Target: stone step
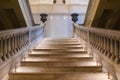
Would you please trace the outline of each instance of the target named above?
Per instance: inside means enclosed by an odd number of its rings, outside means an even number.
[[[47,73],[29,73],[29,74],[17,72],[14,72],[10,73],[10,80],[108,80],[107,77],[108,79],[107,73],[96,72],[94,73],[91,72],[87,73],[83,72],[85,73],[64,73],[66,72],[62,73],[57,73],[59,72],[51,73],[53,72]]]
[[[50,45],[58,45],[62,46],[67,45],[82,45],[80,43],[76,42],[70,43],[72,42],[66,42],[68,43],[64,42],[61,43],[57,42],[41,42],[41,44],[43,44],[47,45],[45,44]]]
[[[43,51],[56,52],[69,53],[86,53],[88,52],[80,49],[33,49],[33,51]]]
[[[34,61],[47,62],[70,62],[83,61],[93,61],[93,57],[79,57],[81,58],[77,57],[55,57],[57,58],[53,57],[52,58],[48,57],[29,57],[31,56],[23,58],[23,61]]]
[[[79,41],[75,38],[46,38],[42,41]]]
[[[83,55],[81,54],[90,55],[86,53],[88,52],[86,51],[65,51],[53,50],[48,50],[44,51],[46,50],[41,51],[43,50],[40,51],[36,49],[36,50],[33,51],[29,54],[41,54],[46,55],[44,54],[48,55],[52,54],[50,55],[56,54],[54,55],[59,54],[69,55],[72,54],[79,54]]]
[[[66,45],[62,44],[64,45],[60,44],[61,45],[57,44],[40,44],[36,47],[61,47],[59,48],[64,47],[66,48],[67,46],[68,48],[73,47],[77,47],[75,48],[79,47],[83,47],[81,44],[77,45]]]
[[[32,74],[33,73],[34,74],[39,73],[37,74],[44,73],[71,73],[78,72],[76,73],[87,72],[102,72],[102,67],[100,66],[82,66],[68,67],[48,67],[50,68],[46,67],[32,66],[19,66],[21,67],[17,67],[16,70],[17,73],[23,73],[30,74],[28,73]]]
[[[69,40],[60,40],[56,39],[58,40],[44,40],[41,42],[69,42],[67,43],[72,42],[79,42],[79,41],[75,39]]]
[[[69,57],[76,58],[87,57],[91,57],[87,54],[83,53],[65,53],[67,54],[63,53],[54,53],[50,54],[49,53],[47,54],[48,53],[44,54],[40,53],[42,54],[38,53],[31,53],[33,54],[28,54],[28,57],[53,57],[57,58],[62,57],[64,58]]]
[[[76,61],[72,62],[64,61],[46,61],[32,60],[33,59],[30,60],[26,59],[25,61],[21,61],[21,65],[24,66],[33,66],[46,67],[69,67],[67,68],[76,67],[88,67],[97,66],[97,63],[93,61]],[[99,66],[100,66],[100,65],[99,64]]]
[[[74,45],[68,46],[70,45],[63,45],[65,46],[61,45],[61,46],[57,44],[52,44],[54,45],[50,44],[52,45],[46,45],[40,44],[42,45],[39,45],[35,48],[38,49],[83,49],[82,45]]]

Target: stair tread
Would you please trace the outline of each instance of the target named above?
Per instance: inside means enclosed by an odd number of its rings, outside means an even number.
[[[65,52],[59,51],[61,52],[57,51],[53,51],[55,52],[49,51],[34,51],[29,54],[65,54],[65,55],[69,54],[73,54],[86,55],[90,55],[85,52],[87,51],[79,52],[81,53],[77,52]]]
[[[34,66],[19,66],[21,67],[17,67],[16,70],[16,72],[13,68],[12,73],[17,73],[15,72],[19,73],[23,74],[21,73],[26,73],[30,74],[28,73],[33,74],[40,73],[40,74],[44,73],[48,74],[46,73],[57,73],[55,74],[64,73],[75,73],[88,72],[92,72],[90,71],[97,72],[103,72],[101,70],[101,66],[90,66],[86,67],[88,66],[84,67],[58,67],[60,68],[56,67],[48,67],[50,68],[46,67],[42,67],[36,66],[38,67]],[[86,70],[83,70],[84,69]]]
[[[77,57],[40,57],[32,56],[28,56],[30,57],[25,57],[24,56],[23,61],[32,61],[30,60],[34,61],[47,62],[70,62],[83,61],[93,61],[93,57],[79,57],[81,58]]]
[[[71,47],[76,48],[78,47],[79,48],[84,47],[81,45],[66,45],[62,46],[64,45],[54,44],[49,44],[51,45],[47,44],[40,44],[36,47],[40,48],[38,47],[43,47],[47,48],[45,47],[49,48],[53,47],[64,48],[73,48]]]
[[[79,60],[73,61],[75,60],[71,61],[70,60],[69,58],[65,59],[67,58],[42,58],[36,57],[38,58],[34,57],[27,57],[23,60],[26,61],[36,62],[34,61],[38,62],[94,62],[92,58],[91,59],[90,57],[91,61],[85,61]],[[86,57],[86,59],[87,59],[87,58]]]
[[[33,49],[33,50],[37,51],[35,50],[40,51],[47,51],[60,52],[78,52],[83,53],[81,52],[86,53],[88,52],[86,51],[85,51],[82,49],[70,49],[60,48],[62,49],[58,48],[37,48]]]
[[[85,54],[39,54],[35,53],[37,54],[33,53],[35,54],[28,54],[28,56],[32,56],[41,57],[57,57],[55,58],[59,57],[63,57],[63,58],[67,57],[71,57],[74,58],[72,57],[76,58],[87,57],[91,57],[89,55]]]
[[[34,61],[30,60],[32,61],[28,60],[30,61],[27,60],[26,61],[22,61],[21,64],[27,66],[25,65],[34,66],[32,65],[36,66],[47,67],[69,67],[67,68],[71,67],[69,68],[74,67],[79,67],[77,68],[82,67],[96,67],[97,65],[97,63],[92,61],[90,62],[86,61],[88,62],[83,61],[75,62],[67,62],[59,61],[61,62],[53,61],[36,61],[32,60]],[[99,67],[101,67],[100,64]]]

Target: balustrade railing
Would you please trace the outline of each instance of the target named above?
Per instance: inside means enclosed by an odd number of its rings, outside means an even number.
[[[5,31],[1,31],[0,34],[0,63],[3,63],[8,60],[13,56],[17,54],[18,52],[27,47],[29,47],[30,44],[36,40],[42,35],[43,35],[43,27],[44,25],[40,26],[37,26],[25,28],[18,29]]]
[[[118,63],[119,65],[120,61],[120,32],[118,31],[108,30],[95,28],[81,27],[83,26],[74,25],[74,30],[75,28],[74,32],[75,30],[75,35],[79,37],[87,43],[87,46],[91,47],[95,49],[100,52],[100,53],[105,55],[106,56],[110,59]]]

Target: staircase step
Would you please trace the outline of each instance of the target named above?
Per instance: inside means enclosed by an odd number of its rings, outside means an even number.
[[[45,42],[50,41],[68,41],[66,42],[73,41],[79,41],[77,39],[73,38],[47,38],[42,41],[47,41]]]
[[[78,47],[79,48],[79,47],[83,47],[80,43],[79,45],[64,45],[64,44],[62,45],[62,44],[60,45],[59,44],[39,44],[37,47],[49,47],[50,48],[50,47],[58,47],[58,48],[63,48],[63,47],[66,48],[67,47],[67,48],[72,48],[72,47],[74,48],[74,47],[77,48]],[[64,45],[64,46],[63,45]]]
[[[52,41],[56,40],[57,41],[62,41],[60,40],[69,41],[75,40],[79,41],[75,38],[46,38],[43,40],[50,41],[51,40]]]
[[[52,57],[53,58],[47,57],[32,57],[28,56],[30,57],[26,57],[22,60],[25,61],[34,61],[47,62],[53,62],[51,61],[56,62],[70,62],[83,61],[93,61],[93,57],[79,57],[81,58],[75,57],[58,57],[60,58],[56,57],[58,58]]]
[[[32,60],[34,61],[30,60],[24,60],[26,61],[21,61],[21,65],[24,66],[33,66],[46,67],[88,67],[97,66],[96,62],[92,61],[75,61],[77,62],[73,61],[75,62],[61,61],[46,61]]]
[[[67,53],[87,53],[87,51],[85,51],[78,49],[33,49],[33,51],[43,51],[56,52],[61,52],[64,53],[62,52]]]
[[[85,72],[102,72],[102,67],[100,66],[85,66],[71,67],[58,67],[60,68],[53,67],[45,68],[47,67],[43,68],[42,68],[38,66],[37,67],[35,66],[19,66],[21,67],[17,67],[16,72],[19,73],[26,73],[30,74],[28,73],[33,74],[39,73],[37,74],[46,73],[59,73],[57,74],[62,73],[71,73],[74,72],[72,73],[76,72],[78,73]]]
[[[75,54],[70,53],[66,54],[62,53],[58,54],[59,53],[47,54],[41,54],[36,53],[32,54],[28,54],[28,58],[29,56],[34,57],[56,57],[54,58],[64,57],[62,58],[69,57],[77,58],[86,57],[91,57],[87,54],[82,53],[84,54],[80,53],[82,54],[75,53],[77,54],[73,53]]]
[[[30,73],[28,74],[24,73],[14,72],[10,74],[10,80],[108,80],[107,77],[107,73],[95,72],[96,73],[89,72],[91,73],[84,73],[86,72],[82,73],[56,73],[58,72],[54,73],[38,73],[34,74],[36,73]]]
[[[66,43],[67,42],[62,43],[58,42],[43,42],[40,44],[46,44],[44,45],[48,44],[51,45],[56,44],[61,46],[64,45],[62,46],[67,45],[79,45],[81,44],[77,42],[75,43],[70,43],[72,42]]]

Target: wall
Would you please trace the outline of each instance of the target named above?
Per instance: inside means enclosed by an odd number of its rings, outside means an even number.
[[[120,31],[119,25],[120,27],[120,24],[117,23],[118,20],[119,22],[120,14],[120,1],[118,0],[100,0],[100,2],[97,10],[93,21],[92,24],[93,27],[96,27],[110,29],[114,29],[118,30],[119,29]],[[108,12],[108,10],[111,10],[111,12]],[[102,20],[107,19],[104,21]],[[115,26],[116,24],[117,26],[118,27]],[[106,14],[108,15],[105,15]]]
[[[19,5],[18,2],[18,0],[0,0],[0,30],[12,29],[15,28],[26,27],[26,24],[23,16]]]
[[[73,33],[72,22],[69,14],[49,14],[48,20],[46,24],[45,31],[45,36],[48,37],[72,37],[73,36],[72,33]]]

